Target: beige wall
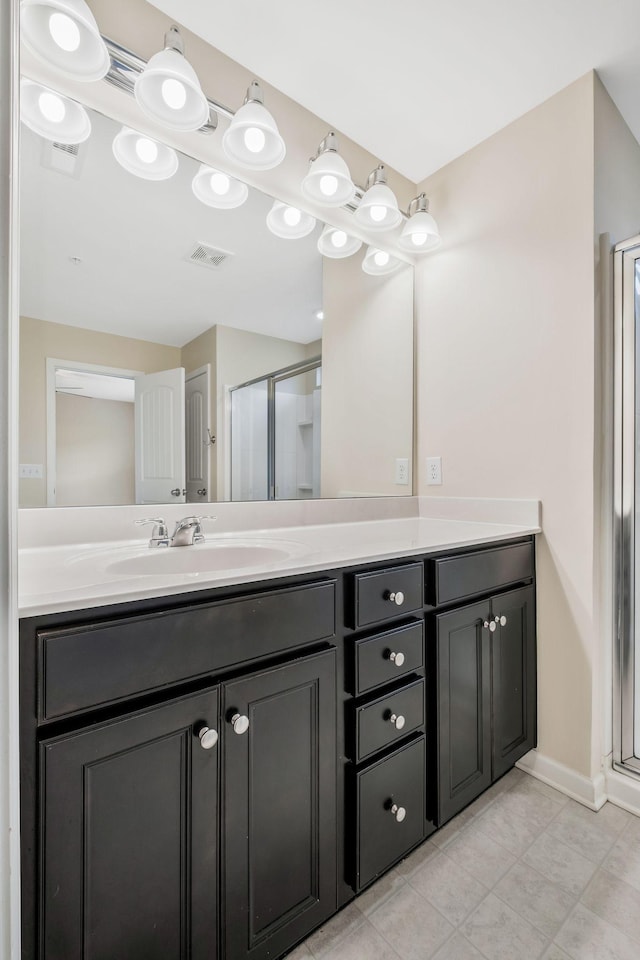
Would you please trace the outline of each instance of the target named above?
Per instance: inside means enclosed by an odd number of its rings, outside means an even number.
[[[387,277],[372,277],[362,271],[359,256],[341,260],[323,259],[323,357],[321,497],[331,497],[371,493],[378,495],[410,495],[413,487],[395,485],[395,458],[408,458],[411,466],[413,435],[413,271],[409,267]]]
[[[57,506],[108,505],[130,504],[135,502],[134,403],[123,402],[62,394],[58,394],[56,400],[56,502]]]
[[[181,365],[180,348],[172,347],[24,317],[20,322],[20,402],[19,459],[21,463],[44,464],[45,474],[42,480],[28,479],[20,481],[19,498],[20,506],[27,507],[46,505],[46,358],[50,358],[94,364],[149,373]]]
[[[593,584],[594,562],[594,351],[593,76],[589,74],[435,174],[422,184],[444,235],[443,246],[417,269],[418,353],[418,493],[449,496],[542,498],[544,532],[538,547],[539,748],[542,752],[589,777],[592,773],[592,676],[595,654]],[[423,467],[427,455],[443,456],[443,486],[427,486]]]

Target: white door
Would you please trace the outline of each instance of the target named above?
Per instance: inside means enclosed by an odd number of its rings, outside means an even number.
[[[185,502],[186,495],[185,472],[185,374],[184,367],[136,377],[135,388],[135,480],[137,503],[158,503]]]
[[[210,489],[210,455],[212,448],[209,430],[210,402],[210,364],[187,375],[185,389],[186,433],[186,493],[187,502],[207,502],[212,499]]]

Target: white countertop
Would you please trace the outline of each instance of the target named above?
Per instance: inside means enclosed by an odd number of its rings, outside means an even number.
[[[249,566],[202,572],[125,575],[118,567],[122,559],[128,562],[149,552],[146,540],[136,539],[24,547],[19,552],[19,609],[22,617],[82,609],[147,598],[162,597],[216,587],[235,585],[420,554],[511,539],[540,532],[539,522],[519,523],[413,516],[400,518],[252,529],[207,536],[207,543],[226,548],[254,543],[263,548],[283,549],[283,556]],[[162,549],[167,555],[177,551],[199,551],[202,546]],[[467,509],[453,511],[462,517],[472,511]],[[531,521],[537,514],[529,512]],[[522,520],[522,511],[516,512]]]

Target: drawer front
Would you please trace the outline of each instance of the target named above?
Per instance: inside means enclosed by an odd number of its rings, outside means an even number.
[[[416,621],[408,625],[355,641],[354,652],[353,693],[359,695],[391,681],[409,674],[423,666],[424,660],[424,621]]]
[[[358,891],[405,854],[423,838],[425,829],[425,738],[421,737],[383,760],[371,765],[356,775],[357,844],[354,886]],[[401,809],[395,812],[391,809],[394,804]]]
[[[120,620],[79,627],[38,632],[40,666],[38,708],[39,720],[47,720],[74,714],[90,707],[127,699],[138,694],[179,682],[193,679],[302,645],[329,639],[335,635],[335,581],[326,581],[316,584],[290,588]]]
[[[355,730],[354,761],[360,762],[380,750],[396,742],[423,725],[425,710],[425,687],[423,679],[419,679],[394,692],[355,707]]]
[[[454,557],[437,559],[429,561],[428,594],[428,602],[434,605],[439,605],[465,599],[502,588],[511,584],[530,579],[534,574],[534,549],[532,541],[504,546]]]
[[[413,563],[368,573],[355,575],[353,624],[355,628],[360,628],[407,614],[423,608],[423,564]]]

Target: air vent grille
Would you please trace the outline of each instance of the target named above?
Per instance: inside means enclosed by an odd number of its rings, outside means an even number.
[[[204,267],[215,270],[219,269],[226,260],[232,255],[230,252],[221,250],[205,243],[199,242],[193,248],[188,255],[186,259],[191,262]]]
[[[78,144],[65,144],[53,141],[52,145],[52,149],[57,150],[74,157],[78,156],[80,148]]]
[[[78,179],[85,155],[85,150],[81,149],[82,145],[74,144],[70,145],[57,142],[44,141],[42,160],[42,164],[45,168]]]

